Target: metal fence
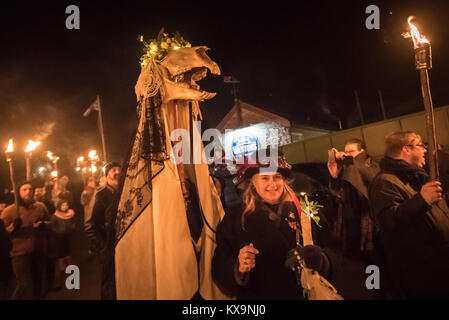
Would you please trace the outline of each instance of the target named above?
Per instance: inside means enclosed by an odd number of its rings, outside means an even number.
[[[328,155],[327,150],[333,147],[340,151],[344,149],[344,144],[346,140],[353,138],[358,138],[364,141],[369,154],[376,160],[382,157],[384,152],[384,144],[385,136],[394,131],[402,130],[405,131],[414,131],[422,136],[423,141],[426,141],[425,115],[424,111],[369,124],[345,130],[332,132],[322,136],[293,143],[283,146],[282,150],[288,162],[292,164],[296,163],[319,162],[327,162]],[[440,107],[435,109],[435,122],[437,138],[437,143],[443,145],[443,150],[449,150],[449,105]]]

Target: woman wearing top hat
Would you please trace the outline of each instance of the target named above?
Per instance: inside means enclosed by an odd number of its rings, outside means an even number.
[[[303,295],[297,283],[295,272],[285,267],[285,261],[289,250],[297,247],[296,230],[298,223],[292,223],[291,216],[294,220],[299,221],[298,211],[294,203],[294,191],[287,185],[292,176],[290,166],[282,157],[278,157],[277,162],[268,169],[269,163],[257,163],[242,166],[238,173],[236,181],[243,190],[243,205],[228,210],[222,221],[217,228],[216,240],[217,244],[212,263],[212,275],[218,286],[226,293],[239,299],[302,299]],[[312,245],[299,248],[299,254],[304,260],[308,268],[316,270],[324,277],[330,277],[331,265],[330,260],[320,247]]]

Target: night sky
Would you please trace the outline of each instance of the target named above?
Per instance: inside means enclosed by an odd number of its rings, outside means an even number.
[[[140,71],[139,59],[142,53],[142,44],[136,40],[141,33],[146,40],[156,37],[162,26],[168,34],[178,31],[193,45],[205,45],[210,48],[209,55],[220,67],[222,76],[210,76],[200,82],[203,89],[218,93],[217,97],[202,104],[204,127],[215,127],[233,105],[231,87],[223,82],[223,75],[231,75],[240,80],[240,99],[298,122],[336,130],[339,118],[345,128],[360,125],[360,120],[355,106],[354,89],[358,92],[366,123],[382,120],[377,90],[382,91],[388,118],[422,110],[418,73],[414,69],[412,41],[401,38],[401,33],[408,30],[407,16],[416,15],[415,23],[431,41],[434,68],[429,75],[435,108],[449,103],[449,90],[445,89],[449,81],[449,5],[447,1],[353,1],[238,2],[219,1],[183,3],[156,1],[135,2],[127,1],[16,2],[12,4],[3,4],[0,13],[0,144],[5,148],[9,138],[14,137],[18,148],[24,149],[27,138],[42,138],[42,144],[36,152],[34,167],[44,158],[42,151],[50,150],[59,155],[62,173],[69,174],[78,156],[92,148],[102,149],[96,125],[96,112],[86,119],[81,115],[98,94],[101,100],[109,160],[123,161],[136,124],[136,102],[134,87]],[[367,30],[365,26],[365,8],[371,4],[378,5],[381,13],[380,30]],[[65,29],[66,7],[72,3],[80,7],[80,30]],[[9,176],[3,156],[0,165],[0,183],[4,184]]]

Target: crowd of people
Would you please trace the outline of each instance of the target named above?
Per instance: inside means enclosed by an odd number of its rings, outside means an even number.
[[[449,298],[449,214],[446,185],[430,180],[425,168],[427,150],[420,136],[414,132],[397,131],[385,137],[385,155],[378,163],[369,156],[362,140],[352,138],[346,142],[344,151],[329,150],[329,189],[336,204],[333,217],[321,217],[331,233],[338,239],[343,253],[353,259],[378,266],[381,273],[381,297],[385,299]],[[331,282],[340,272],[334,251],[318,239],[319,227],[312,222],[311,239],[306,240],[301,219],[302,210],[295,192],[290,186],[293,177],[291,167],[280,154],[274,165],[256,160],[256,164],[242,164],[234,174],[224,170],[210,170],[226,213],[216,230],[216,247],[212,262],[212,277],[223,292],[238,299],[299,299],[303,296],[297,273],[286,267],[286,257],[294,250],[307,268],[314,270]],[[60,288],[63,274],[67,266],[71,264],[71,238],[75,229],[75,216],[81,214],[72,210],[73,196],[67,188],[68,177],[43,182],[25,181],[17,186],[18,208],[10,196],[3,196],[10,202],[0,205],[0,299],[39,299],[45,297],[48,290]],[[86,181],[80,200],[84,210],[83,227],[90,244],[89,253],[98,255],[102,266],[101,299],[115,299],[114,260],[114,206],[120,190],[121,164],[113,162],[106,164],[101,182],[92,177]],[[15,284],[11,297],[7,297],[7,290],[12,278]],[[447,167],[442,162],[441,181],[447,179]]]
[[[83,228],[90,241],[89,248],[89,255],[100,254],[105,251],[106,236],[102,233],[105,227],[104,222],[105,210],[118,183],[118,177],[120,173],[120,163],[110,163],[105,166],[106,175],[97,180],[94,176],[89,177],[81,194],[80,203],[84,208],[84,212],[75,212],[72,207],[74,203],[72,192],[67,189],[69,181],[67,176],[54,179],[36,179],[21,182],[17,187],[17,207],[13,194],[6,191],[0,200],[0,300],[7,299],[19,300],[26,299],[44,299],[51,290],[59,290],[64,288],[67,267],[72,264],[72,251],[74,232]],[[84,215],[83,227],[79,228],[77,215]],[[103,266],[109,266],[111,260],[101,259]],[[102,272],[107,277],[111,277],[109,272]],[[103,267],[103,271],[112,269]]]
[[[0,299],[10,298],[15,300],[26,299],[40,299],[45,297],[50,290],[61,287],[62,274],[67,266],[71,264],[71,236],[75,228],[74,212],[70,207],[72,200],[72,194],[67,188],[68,178],[64,176],[58,179],[44,181],[40,179],[21,182],[17,187],[17,206],[14,202],[14,197],[3,198],[4,207],[1,213],[2,253]],[[14,290],[8,298],[8,288],[12,280],[14,280]]]
[[[330,177],[329,189],[337,203],[336,210],[329,229],[339,241],[341,250],[345,256],[362,262],[361,266],[376,265],[380,271],[379,299],[433,299],[449,298],[449,215],[447,191],[440,181],[431,181],[425,167],[427,150],[420,136],[414,132],[397,131],[385,137],[385,155],[378,164],[370,158],[362,141],[358,139],[351,139],[346,142],[344,151],[329,150],[329,160],[327,165]],[[213,277],[222,290],[239,299],[298,299],[302,290],[293,273],[284,266],[288,252],[295,248],[307,267],[313,269],[332,282],[339,274],[335,250],[330,250],[314,240],[314,245],[304,245],[296,240],[300,209],[295,204],[295,195],[289,187],[289,170],[280,165],[269,174],[256,171],[264,165],[259,163],[255,166],[243,166],[241,187],[242,203],[229,209],[217,230],[217,246],[212,264]],[[440,156],[440,180],[448,179],[446,157]],[[292,223],[288,218],[293,212],[297,223]],[[350,274],[345,281],[353,281]],[[317,232],[312,232],[314,239]]]

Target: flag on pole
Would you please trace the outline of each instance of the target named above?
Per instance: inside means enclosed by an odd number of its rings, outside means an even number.
[[[104,161],[107,162],[106,149],[104,136],[104,132],[102,120],[101,109],[99,96],[97,94],[97,96],[95,100],[86,110],[83,114],[84,117],[88,117],[92,111],[93,110],[98,112],[97,124],[98,128],[101,138],[102,142],[103,152]]]
[[[83,114],[84,117],[88,117],[92,111],[93,110],[100,112],[100,105],[99,98],[98,94],[95,100],[86,110]]]

